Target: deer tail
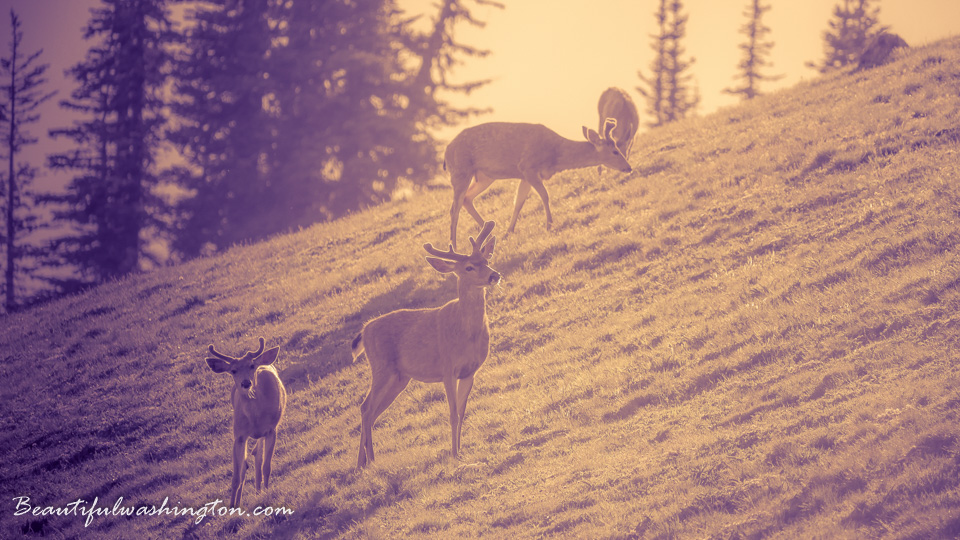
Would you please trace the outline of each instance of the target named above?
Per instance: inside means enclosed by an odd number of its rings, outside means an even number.
[[[362,341],[362,332],[357,334],[357,335],[352,342],[351,346],[353,358],[354,363],[364,352],[364,347]]]

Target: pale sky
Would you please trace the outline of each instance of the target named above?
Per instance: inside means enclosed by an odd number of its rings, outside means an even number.
[[[657,0],[501,0],[508,6],[503,10],[479,6],[473,13],[488,24],[480,31],[463,24],[458,29],[458,40],[493,52],[488,58],[471,60],[454,74],[459,81],[493,77],[494,82],[467,97],[473,106],[495,108],[495,113],[472,119],[471,124],[497,120],[542,123],[568,138],[582,138],[580,125],[596,127],[596,103],[603,89],[616,85],[630,92],[643,116],[644,105],[636,91],[639,68],[647,72],[654,54],[650,46]],[[749,0],[685,0],[685,11],[689,16],[685,41],[688,56],[697,58],[692,70],[702,98],[700,115],[737,102],[737,97],[722,94],[721,90],[736,83],[733,78],[741,55],[737,45],[745,39],[739,32]],[[8,56],[10,36],[9,11],[12,6],[22,19],[26,52],[44,49],[42,60],[50,65],[51,88],[64,85],[63,71],[82,60],[88,47],[81,35],[95,0],[0,0],[0,56]],[[783,74],[785,78],[760,88],[768,91],[818,76],[803,63],[822,59],[822,34],[839,0],[768,0],[772,7],[763,20],[771,29],[772,49],[770,74]],[[960,33],[960,0],[879,0],[880,21],[905,38],[910,45],[920,45]],[[31,127],[33,135],[45,138],[47,127],[66,125],[56,101],[68,97],[73,82],[41,111],[43,123]],[[410,14],[425,13],[431,18],[436,16],[435,0],[397,0]],[[42,165],[42,157],[30,159],[36,167]]]
[[[465,23],[460,41],[493,51],[490,57],[473,61],[455,74],[463,80],[494,78],[495,82],[469,96],[475,104],[494,107],[495,112],[470,122],[507,121],[542,123],[568,138],[582,138],[580,125],[596,128],[598,96],[609,86],[620,86],[634,98],[644,123],[645,104],[635,88],[641,84],[636,72],[641,69],[648,75],[653,56],[650,35],[656,32],[654,15],[658,0],[516,0],[502,0],[507,9],[475,8],[474,16],[487,22],[486,29],[472,30]],[[742,54],[738,46],[746,38],[738,31],[747,19],[742,15],[750,0],[685,0],[683,9],[689,16],[684,44],[688,55],[697,58],[691,71],[701,92],[700,114],[707,114],[723,106],[739,102],[739,97],[723,94],[721,90],[739,83],[733,79]],[[819,75],[803,64],[823,58],[823,34],[839,0],[766,0],[773,8],[765,13],[763,21],[771,30],[768,38],[774,42],[767,75],[784,74],[782,80],[761,84],[761,90],[770,91]],[[881,0],[872,3],[880,8],[879,22],[890,27],[914,47],[960,33],[960,0]],[[435,16],[434,0],[401,0],[401,5],[413,14],[426,11]]]

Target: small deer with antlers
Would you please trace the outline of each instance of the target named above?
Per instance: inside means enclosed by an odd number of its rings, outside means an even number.
[[[370,389],[361,406],[361,434],[357,467],[362,468],[374,460],[372,428],[376,420],[402,392],[411,379],[427,382],[443,382],[449,407],[453,457],[458,457],[464,416],[475,373],[487,358],[489,346],[489,329],[485,309],[485,288],[499,283],[500,274],[487,265],[494,250],[496,237],[489,237],[495,222],[485,222],[477,239],[469,238],[474,249],[470,255],[456,253],[452,246],[445,252],[437,250],[430,244],[424,244],[427,262],[440,273],[454,273],[458,279],[458,297],[437,308],[396,310],[367,322],[352,344],[354,362],[365,352],[371,368],[372,377]]]
[[[450,243],[456,250],[458,217],[462,206],[480,225],[485,222],[474,206],[473,200],[497,179],[521,178],[515,199],[513,215],[506,234],[514,231],[522,207],[532,188],[538,193],[544,205],[547,231],[551,228],[552,220],[548,194],[543,182],[560,171],[599,165],[603,165],[630,173],[631,167],[609,135],[617,123],[612,119],[604,125],[602,137],[592,129],[582,128],[587,141],[574,141],[563,137],[546,127],[538,124],[492,122],[465,129],[451,141],[445,152],[444,166],[449,172],[454,192],[451,213]]]
[[[620,88],[612,87],[603,92],[598,103],[599,123],[598,129],[603,129],[607,121],[613,119],[616,123],[615,128],[610,134],[623,156],[628,159],[639,124],[639,116],[634,102],[626,92]],[[602,163],[598,168],[598,176],[602,170]]]
[[[265,490],[269,487],[271,464],[277,438],[277,427],[284,413],[286,401],[286,391],[273,364],[278,357],[279,346],[264,352],[265,340],[259,337],[259,350],[247,352],[241,357],[235,358],[219,353],[210,344],[209,353],[215,357],[205,359],[211,370],[216,373],[231,373],[234,380],[231,396],[233,408],[233,471],[230,507],[240,507],[247,464],[247,442],[249,438],[257,439],[254,449],[255,489],[260,492],[261,481]]]

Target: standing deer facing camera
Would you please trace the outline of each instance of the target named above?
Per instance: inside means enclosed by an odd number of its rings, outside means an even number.
[[[456,250],[458,217],[462,206],[480,225],[485,222],[474,206],[473,200],[497,179],[521,178],[515,199],[513,215],[506,234],[514,231],[521,209],[532,187],[538,193],[544,205],[547,231],[551,228],[552,220],[548,194],[543,182],[561,171],[598,165],[604,165],[629,173],[632,168],[609,136],[617,121],[611,120],[602,127],[603,136],[584,126],[582,131],[587,141],[575,141],[564,138],[543,125],[536,124],[495,122],[482,124],[465,129],[452,140],[445,152],[444,168],[449,171],[454,192],[451,213],[450,244]]]
[[[431,257],[426,257],[427,262],[440,273],[453,273],[457,276],[459,297],[437,308],[396,310],[367,322],[352,344],[354,362],[365,352],[371,368],[370,390],[361,405],[361,434],[357,467],[362,468],[374,460],[372,428],[376,420],[402,392],[411,379],[427,382],[443,382],[449,407],[453,457],[458,457],[463,420],[475,373],[487,358],[489,346],[489,329],[485,309],[485,287],[498,284],[501,275],[487,265],[494,250],[496,237],[488,238],[494,227],[494,221],[485,223],[477,239],[469,238],[474,249],[470,255],[457,254],[452,247],[445,253],[428,244],[423,247]]]
[[[618,148],[624,157],[628,158],[639,124],[639,116],[634,102],[626,92],[619,88],[611,87],[603,92],[598,103],[599,125],[601,130],[610,119],[616,121],[616,127],[611,134]],[[602,163],[598,168],[598,176],[602,170]]]
[[[208,352],[215,357],[205,359],[210,369],[216,373],[231,373],[235,382],[231,394],[233,409],[233,471],[230,507],[240,507],[247,464],[247,438],[257,439],[254,449],[255,481],[256,491],[260,491],[262,481],[264,489],[269,488],[271,464],[276,442],[277,428],[285,409],[286,391],[273,364],[279,355],[279,346],[264,352],[265,340],[260,336],[258,351],[245,353],[241,358],[235,358],[218,353],[211,344]]]

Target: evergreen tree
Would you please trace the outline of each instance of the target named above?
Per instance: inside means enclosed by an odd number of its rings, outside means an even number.
[[[666,50],[667,60],[666,83],[667,88],[666,103],[666,120],[670,122],[684,118],[690,110],[694,110],[699,103],[699,93],[691,89],[692,75],[685,72],[694,65],[695,59],[684,60],[685,49],[681,45],[682,40],[685,36],[685,26],[689,16],[682,13],[683,7],[681,0],[673,0],[670,5],[670,25],[669,34],[671,38]]]
[[[683,118],[699,104],[700,96],[695,87],[691,87],[692,75],[687,73],[695,61],[692,57],[688,60],[684,58],[685,49],[681,45],[688,16],[682,13],[683,7],[681,0],[661,0],[655,15],[658,23],[659,33],[653,36],[652,48],[655,52],[655,57],[651,65],[652,74],[648,77],[641,72],[637,72],[644,85],[637,87],[638,92],[646,98],[648,115],[653,118],[647,125],[658,126]]]
[[[264,107],[272,102],[275,74],[271,72],[272,43],[278,36],[277,26],[278,14],[267,0],[216,0],[195,7],[189,18],[190,25],[184,36],[184,47],[174,64],[175,100],[171,107],[179,125],[168,135],[189,165],[178,172],[180,182],[191,194],[180,203],[174,247],[184,255],[194,256],[247,239],[256,239],[277,231],[266,222],[271,217],[261,205],[278,194],[270,183],[280,179],[269,170],[277,122]],[[294,2],[299,6],[317,4],[313,2]]]
[[[751,4],[743,13],[749,19],[741,28],[741,32],[747,36],[747,42],[739,45],[743,52],[743,58],[738,66],[741,71],[738,77],[743,80],[742,86],[724,89],[726,93],[739,95],[744,99],[751,99],[759,94],[758,83],[764,81],[771,81],[779,79],[783,75],[773,76],[767,76],[760,72],[763,67],[772,65],[764,58],[769,55],[774,43],[765,39],[771,30],[762,23],[762,15],[771,9],[771,5],[763,5],[761,0],[751,0]]]
[[[353,210],[388,200],[401,180],[422,183],[436,175],[438,150],[430,128],[451,124],[479,110],[455,108],[438,98],[436,90],[469,92],[487,81],[459,85],[449,82],[446,73],[461,55],[486,54],[453,41],[452,28],[458,20],[479,24],[461,0],[445,0],[432,34],[420,35],[412,30],[412,19],[404,19],[394,0],[332,0],[320,2],[278,2],[271,0],[218,0],[205,3],[190,15],[185,47],[175,64],[176,98],[173,108],[179,126],[169,135],[188,163],[176,172],[189,195],[181,204],[176,249],[187,257],[333,218]],[[499,5],[489,0],[473,0],[479,4]]]
[[[823,33],[825,54],[824,60],[819,64],[807,63],[807,66],[816,69],[822,73],[858,63],[860,56],[870,39],[887,29],[887,27],[877,27],[879,11],[879,7],[873,8],[870,0],[845,0],[834,7],[833,18],[829,23],[829,29]]]
[[[287,201],[284,210],[290,227],[339,217],[350,211],[388,200],[401,178],[420,183],[435,175],[436,159],[435,142],[418,121],[426,104],[411,97],[408,87],[409,74],[402,63],[406,30],[393,1],[370,0],[363,2],[294,3],[284,17],[288,22],[275,58],[277,88],[276,111],[279,121],[276,168],[286,184]]]
[[[143,258],[151,258],[144,250],[144,233],[149,227],[161,227],[160,215],[163,204],[151,191],[158,181],[152,167],[163,122],[161,93],[169,61],[165,47],[171,39],[164,0],[102,0],[102,6],[91,10],[92,18],[85,30],[85,39],[93,41],[85,60],[67,71],[80,84],[60,106],[82,113],[85,118],[69,128],[51,130],[51,136],[71,138],[77,146],[71,151],[50,156],[50,167],[76,172],[64,196],[51,199],[67,207],[55,213],[57,219],[71,223],[76,233],[62,238],[55,243],[64,264],[79,268],[79,278],[59,282],[60,287],[68,290],[120,276],[139,269]]]
[[[459,56],[471,58],[483,58],[490,54],[489,50],[475,48],[455,40],[454,28],[461,21],[482,29],[486,23],[475,18],[464,0],[444,0],[429,34],[417,36],[408,43],[408,48],[419,58],[420,64],[410,86],[411,96],[427,99],[426,112],[428,125],[433,128],[453,126],[474,115],[490,112],[490,109],[469,108],[457,109],[437,95],[437,90],[468,94],[492,81],[489,79],[459,83],[449,81],[449,73],[453,67],[465,63]],[[489,6],[504,9],[504,4],[490,0],[472,0],[479,6]]]
[[[664,102],[666,66],[666,49],[668,41],[667,24],[667,0],[660,0],[659,6],[654,15],[657,21],[658,33],[650,36],[653,40],[651,45],[655,53],[654,59],[651,64],[651,76],[645,76],[642,71],[638,71],[638,75],[643,84],[635,89],[645,97],[647,104],[646,113],[653,119],[647,123],[652,127],[666,124]]]
[[[16,280],[20,277],[31,278],[36,268],[29,265],[43,254],[40,249],[24,242],[22,238],[37,229],[38,225],[30,190],[30,185],[38,169],[26,163],[17,163],[17,158],[24,148],[39,141],[26,131],[26,126],[39,120],[38,107],[54,96],[55,92],[43,93],[40,88],[47,82],[45,75],[49,65],[36,63],[42,53],[42,49],[25,56],[21,50],[23,36],[19,18],[12,9],[10,13],[11,29],[10,56],[0,59],[0,76],[4,80],[0,86],[0,127],[7,166],[5,181],[0,189],[0,193],[5,192],[5,233],[4,304],[7,312],[13,311],[18,305]]]

